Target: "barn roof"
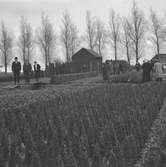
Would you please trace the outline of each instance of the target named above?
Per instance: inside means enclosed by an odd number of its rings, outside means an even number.
[[[79,55],[80,52],[85,51],[89,53],[91,55],[97,58],[102,58],[99,54],[94,51],[90,49],[83,48],[81,49],[72,56],[72,58],[78,55]]]
[[[160,57],[166,57],[166,54],[160,54],[158,55],[159,54],[155,55],[152,59],[153,60],[158,59]]]

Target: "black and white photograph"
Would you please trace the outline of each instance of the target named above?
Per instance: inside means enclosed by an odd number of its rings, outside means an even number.
[[[0,167],[166,167],[166,0],[161,0],[0,0]]]

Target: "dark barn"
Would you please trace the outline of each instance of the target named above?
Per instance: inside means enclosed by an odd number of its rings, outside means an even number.
[[[160,55],[155,55],[152,59],[152,61],[155,61],[155,59],[158,59],[160,63],[165,64],[166,64],[166,54],[158,54]]]
[[[77,73],[82,72],[97,71],[101,72],[102,66],[102,57],[94,51],[89,49],[81,48],[83,49],[81,49],[76,53],[72,56],[72,65],[73,71]]]

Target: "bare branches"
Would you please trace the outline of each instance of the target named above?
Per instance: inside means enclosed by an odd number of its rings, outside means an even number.
[[[105,26],[103,22],[99,19],[97,19],[96,22],[96,44],[97,50],[100,56],[102,56],[102,52],[106,45],[108,41],[107,40],[107,34]]]
[[[130,51],[131,53],[132,42],[130,38],[130,30],[128,25],[129,23],[127,22],[129,22],[125,16],[122,21],[122,35],[121,40],[120,40],[122,45],[125,47],[126,51],[127,60],[130,65],[131,61],[131,56]]]
[[[120,39],[120,17],[117,15],[116,14],[114,10],[112,10],[110,11],[109,20],[109,35],[111,43],[114,49],[115,60],[117,60],[117,53],[118,43]]]
[[[4,60],[5,72],[6,74],[7,72],[7,66],[10,60],[11,52],[10,54],[12,47],[12,37],[8,30],[3,21],[1,22],[0,37],[0,50],[2,54]]]
[[[164,23],[163,19],[159,17],[153,9],[151,9],[151,13],[150,17],[151,21],[151,38],[150,38],[152,42],[155,46],[157,54],[159,55],[160,53],[161,48],[164,41],[163,37],[164,33]]]
[[[26,58],[29,62],[30,61],[31,53],[31,52],[33,48],[33,35],[32,28],[30,24],[31,23],[28,23],[26,18],[23,15],[21,18],[20,31],[19,42],[19,46],[21,50],[23,59],[23,62],[25,62]]]
[[[70,62],[71,61],[71,57],[76,51],[79,45],[78,31],[77,28],[72,21],[68,12],[69,11],[65,11],[63,14],[62,19],[61,36],[61,41],[63,45],[65,48],[66,58],[67,62]]]
[[[144,16],[141,10],[140,11],[135,1],[133,1],[133,6],[131,12],[131,19],[128,23],[129,32],[130,32],[129,34],[130,38],[132,41],[134,46],[134,50],[136,59],[136,64],[141,57],[142,57],[142,53],[145,46],[144,45],[146,30],[146,24]]]
[[[95,19],[91,17],[91,15],[90,11],[87,11],[86,16],[86,27],[87,25],[85,39],[87,41],[88,45],[89,48],[93,50],[94,50],[94,49],[96,46],[96,26]]]
[[[79,38],[78,35],[78,30],[76,26],[72,23],[70,28],[71,32],[70,36],[71,34],[70,41],[70,49],[71,55],[75,54],[75,53],[78,48],[80,44]]]
[[[45,61],[45,68],[47,68],[49,62],[50,62],[52,50],[54,48],[55,44],[56,37],[53,29],[53,26],[48,17],[48,15],[45,15],[43,12],[41,18],[42,19],[42,23],[41,27],[37,33],[37,42],[39,45],[41,49],[44,53]]]

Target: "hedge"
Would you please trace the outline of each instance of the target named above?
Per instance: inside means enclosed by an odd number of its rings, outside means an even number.
[[[146,140],[152,124],[158,114],[158,112],[162,106],[163,99],[166,97],[166,86],[163,84],[152,84],[134,85],[124,84],[112,85],[106,84],[97,86],[77,87],[70,90],[65,90],[62,93],[55,88],[51,88],[39,91],[16,94],[17,95],[8,95],[0,96],[0,166],[8,166],[17,167],[15,166],[42,167],[85,167],[113,166],[120,167],[124,166],[128,167],[134,165],[138,158]]]
[[[110,77],[110,81],[116,83],[141,83],[142,81],[142,73],[140,70],[139,72],[135,70],[130,70],[132,71],[128,71],[124,73],[118,75],[112,76]]]
[[[94,72],[96,71],[92,72],[78,73],[64,74],[60,74],[52,76],[51,79],[50,83],[54,84],[58,84],[65,83],[70,81],[74,81],[74,80],[86,78],[90,77],[94,77],[98,75],[98,72]]]

